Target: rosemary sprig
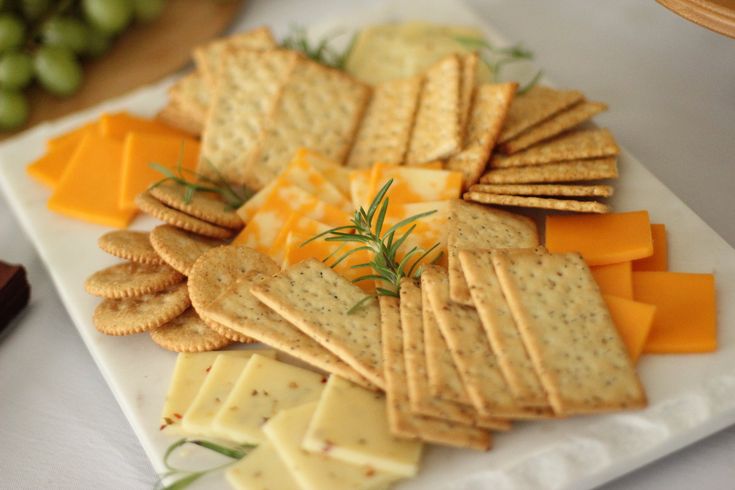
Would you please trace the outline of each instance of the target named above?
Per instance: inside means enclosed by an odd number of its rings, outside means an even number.
[[[324,65],[343,70],[347,59],[355,41],[356,35],[353,35],[345,50],[340,51],[330,44],[334,39],[344,34],[344,32],[335,32],[324,37],[314,44],[309,39],[306,31],[304,27],[295,25],[291,26],[289,34],[281,41],[281,46],[284,48],[303,52],[307,57]]]
[[[414,246],[398,261],[398,252],[414,230],[418,220],[436,213],[436,210],[420,213],[404,219],[384,231],[385,220],[389,205],[389,199],[386,195],[394,180],[390,179],[379,191],[366,211],[363,207],[355,212],[350,225],[336,227],[318,234],[301,244],[302,246],[321,238],[329,242],[355,243],[361,245],[344,251],[342,247],[325,258],[324,262],[335,259],[331,265],[333,268],[355,253],[366,250],[372,253],[371,261],[350,266],[354,269],[364,268],[372,271],[354,279],[353,283],[368,280],[378,280],[382,284],[376,287],[376,294],[367,296],[351,307],[348,313],[352,314],[368,301],[378,296],[386,296],[399,297],[400,280],[405,277],[419,277],[423,268],[417,265],[439,247],[439,242],[427,249]],[[410,226],[404,233],[397,235],[405,226]],[[433,260],[439,260],[440,254]]]
[[[227,467],[242,459],[257,446],[251,445],[240,445],[232,447],[224,446],[207,440],[191,439],[183,438],[171,444],[164,454],[163,462],[168,471],[160,476],[155,489],[164,490],[183,490],[203,476]],[[232,459],[233,460],[217,466],[203,470],[190,471],[173,466],[169,461],[174,452],[186,444],[192,444],[212,451]],[[163,481],[177,475],[182,476],[169,484],[164,484]]]

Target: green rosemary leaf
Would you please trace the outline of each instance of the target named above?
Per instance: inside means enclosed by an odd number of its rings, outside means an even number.
[[[536,85],[543,75],[543,71],[539,70],[533,78],[526,84],[520,88],[518,89],[517,94],[521,95],[527,93],[532,87]]]
[[[338,235],[332,236],[325,238],[325,241],[332,242],[351,242],[366,243],[370,242],[370,238],[363,236],[355,234],[346,234],[342,235]]]
[[[354,279],[350,282],[355,283],[360,282],[366,280],[382,280],[383,278],[382,276],[374,274],[367,274]]]
[[[354,226],[350,225],[346,225],[327,230],[316,235],[306,240],[300,244],[300,248],[318,239],[333,233],[336,232],[347,229],[351,229],[354,230]]]
[[[415,267],[429,255],[433,251],[439,246],[439,243],[435,243],[435,244],[421,254],[409,269],[406,275],[407,277],[411,277],[413,273]],[[441,253],[437,255],[441,258]],[[436,259],[433,260],[436,261]]]
[[[431,215],[435,214],[438,210],[432,210],[428,211],[414,215],[403,220],[402,220],[391,227],[386,233],[387,234],[394,232],[407,225]]]
[[[388,208],[389,203],[389,199],[385,199],[382,204],[375,227],[375,235],[380,236],[385,218]]]
[[[239,460],[246,456],[255,446],[253,445],[244,445],[233,448],[234,447],[228,447],[205,440],[192,440],[188,442],[213,451],[233,459]]]
[[[361,268],[372,267],[372,263],[362,263],[360,264],[356,264],[351,266],[350,268],[353,269],[357,269]]]
[[[411,250],[408,251],[400,261],[398,266],[399,270],[405,270],[405,268],[408,263],[413,256],[418,253],[421,253],[421,250],[415,245]],[[410,276],[410,271],[405,275]]]
[[[367,295],[350,308],[347,312],[347,314],[353,314],[357,311],[365,304],[376,297],[375,295]]]
[[[182,490],[188,487],[193,483],[206,474],[206,472],[193,472],[183,477],[170,484],[163,487],[162,490]]]
[[[354,248],[345,252],[342,256],[333,263],[330,267],[333,268],[340,264],[341,263],[350,256],[359,251],[360,248],[364,249],[365,248],[369,249],[369,247],[357,247],[359,248]]]
[[[155,162],[150,162],[149,167],[165,176],[170,179],[177,179],[177,176],[167,167]]]
[[[393,179],[389,179],[383,187],[379,190],[371,204],[368,209],[366,218],[368,222],[371,222],[375,212],[378,206],[382,203],[385,196],[388,190],[393,183]]]
[[[172,467],[169,463],[169,459],[171,455],[174,451],[188,442],[188,439],[182,438],[170,445],[164,454],[163,459],[163,463],[166,468],[173,472],[181,471],[179,469]]]
[[[376,291],[381,295],[384,296],[395,297],[399,297],[399,295],[397,291],[379,287],[376,287]]]
[[[394,256],[398,253],[397,252],[410,235],[415,229],[417,225],[414,222],[409,228],[400,238],[393,243],[391,245],[388,249],[388,254]]]
[[[183,199],[186,204],[190,204],[192,200],[195,190],[192,186],[187,186],[184,194]]]

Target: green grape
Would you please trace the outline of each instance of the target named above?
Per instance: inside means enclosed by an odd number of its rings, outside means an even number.
[[[84,53],[92,57],[97,57],[102,55],[108,50],[111,43],[110,36],[93,27],[88,29],[87,47]]]
[[[20,3],[21,10],[26,19],[30,20],[34,20],[38,19],[49,10],[50,4],[50,0],[21,0]]]
[[[133,12],[133,8],[131,0],[82,0],[82,6],[85,16],[90,23],[101,31],[110,34],[116,34],[120,32],[127,26],[131,19]]]
[[[28,102],[21,92],[10,90],[0,89],[0,130],[10,130],[15,129],[23,125],[27,121],[29,110]]]
[[[35,53],[33,62],[36,76],[43,87],[50,92],[56,95],[65,96],[73,94],[80,86],[82,78],[82,70],[80,65],[73,53],[67,48],[56,46],[42,46]]]
[[[3,51],[19,47],[23,44],[25,33],[25,25],[17,16],[10,14],[2,14],[0,17],[0,51]]]
[[[81,21],[77,19],[69,17],[53,17],[44,23],[41,32],[42,40],[47,45],[66,47],[77,53],[85,51],[88,43],[89,31],[88,27]]]
[[[159,17],[165,6],[165,0],[133,0],[135,16],[138,21],[145,22],[149,22],[154,20]]]
[[[21,89],[28,85],[33,76],[33,68],[31,59],[29,55],[21,52],[6,52],[0,56],[0,87],[8,89]]]

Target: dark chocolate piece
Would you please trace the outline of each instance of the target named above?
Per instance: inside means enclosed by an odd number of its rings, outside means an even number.
[[[27,280],[25,269],[19,265],[13,265],[0,261],[0,333],[10,322],[28,303],[30,296],[30,286]]]

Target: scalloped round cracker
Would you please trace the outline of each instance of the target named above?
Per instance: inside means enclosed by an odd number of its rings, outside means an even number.
[[[131,261],[144,264],[164,264],[163,260],[153,248],[149,239],[149,233],[145,232],[125,230],[116,230],[107,233],[99,237],[98,242],[98,247],[107,253],[120,258]]]
[[[207,317],[200,316],[203,322],[214,332],[234,342],[245,343],[257,343],[257,340],[247,336]]]
[[[176,352],[201,352],[221,349],[232,342],[228,339],[220,335],[205,324],[193,308],[189,308],[183,313],[169,322],[149,331],[150,337],[156,344],[165,349]]]
[[[199,219],[167,206],[146,191],[136,196],[135,201],[136,206],[142,211],[153,216],[158,219],[177,227],[202,235],[214,238],[226,239],[232,237],[232,231]]]
[[[133,262],[124,262],[98,271],[91,275],[85,282],[85,290],[93,295],[113,299],[133,297],[164,290],[170,286],[183,281],[185,277],[166,264],[141,264]]]
[[[168,182],[149,188],[149,193],[155,198],[166,205],[189,215],[219,226],[236,230],[245,226],[242,220],[234,210],[230,209],[224,201],[216,194],[203,192],[194,193],[189,203],[185,202],[185,187],[173,182]]]
[[[192,233],[167,224],[158,226],[150,232],[150,242],[153,248],[164,261],[179,272],[187,276],[190,274],[192,266],[201,254],[215,247],[223,245],[222,241]]]
[[[102,333],[115,336],[130,335],[143,332],[164,325],[178,316],[190,306],[190,302],[186,285],[184,282],[160,291],[130,298],[114,299],[105,299],[96,308],[93,317],[95,328]]]

